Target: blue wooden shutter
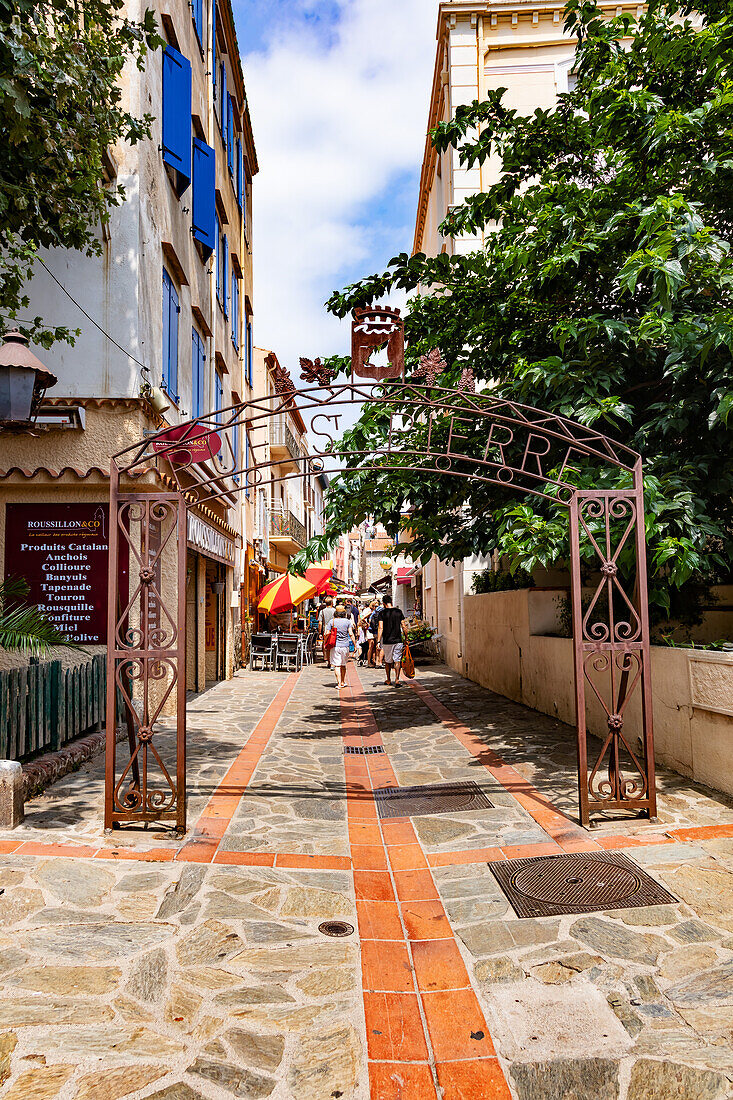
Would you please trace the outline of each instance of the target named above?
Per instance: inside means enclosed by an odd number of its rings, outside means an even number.
[[[249,455],[249,443],[247,434],[245,429],[245,454],[244,458],[245,476],[245,494],[248,499],[250,495],[249,472],[249,466],[250,462]]]
[[[223,404],[223,381],[220,373],[217,369],[215,372],[215,403],[216,419],[218,424],[222,424],[222,419],[221,412]]]
[[[246,333],[247,347],[246,351],[247,361],[247,381],[251,388],[253,381],[253,330],[251,317],[248,313],[246,325],[247,330]]]
[[[216,235],[215,172],[215,152],[210,146],[197,138],[193,138],[193,190],[192,213],[192,235],[203,247],[204,258],[208,259],[215,247]]]
[[[242,200],[240,205],[242,217],[243,230],[246,236],[247,230],[247,163],[243,155],[242,160]]]
[[[223,257],[222,280],[222,302],[224,315],[228,317],[228,241],[226,233],[223,238]]]
[[[227,106],[228,102],[227,87],[227,79],[225,62],[222,58],[221,65],[221,70],[222,76],[221,83],[222,87],[221,112],[220,122],[225,151],[227,150]]]
[[[220,280],[220,267],[221,229],[218,214],[215,214],[215,258],[216,280],[216,296],[219,301],[221,297]]]
[[[232,427],[232,439],[233,461],[235,471],[239,469],[240,463],[239,439],[240,435],[240,426],[238,421]],[[233,480],[238,484],[240,480],[238,473],[233,473]]]
[[[212,73],[212,82],[216,88],[217,80],[217,69],[216,46],[216,0],[212,0],[212,14],[211,18],[212,40],[212,51],[211,55]],[[216,104],[216,93],[214,93],[214,101]]]
[[[170,355],[169,378],[170,392],[177,404],[179,400],[178,387],[178,336],[180,308],[178,294],[175,287],[171,281],[171,304],[170,327]]]
[[[239,351],[239,303],[238,280],[235,272],[233,268],[231,278],[231,334],[232,342],[236,350]]]
[[[237,138],[236,147],[236,168],[237,200],[240,211],[242,210],[243,202],[243,153],[241,140]]]
[[[203,0],[193,0],[192,11],[197,37],[201,45],[203,42]]]
[[[178,316],[180,311],[178,294],[168,272],[163,268],[163,382],[168,393],[178,404],[179,397],[177,388],[178,384]]]
[[[162,108],[162,150],[163,160],[169,170],[174,188],[179,196],[184,192],[190,183],[192,146],[191,141],[191,116],[192,102],[191,69],[190,61],[169,45],[163,53]]]
[[[205,366],[206,358],[203,341],[196,329],[192,327],[192,412],[194,418],[201,416],[204,412],[205,392]]]
[[[162,287],[162,317],[163,327],[162,350],[162,362],[161,381],[163,386],[168,389],[168,370],[170,355],[170,301],[171,281],[167,271],[163,268]]]
[[[233,179],[235,168],[235,150],[234,127],[234,98],[230,95],[227,102],[227,161],[230,174]]]

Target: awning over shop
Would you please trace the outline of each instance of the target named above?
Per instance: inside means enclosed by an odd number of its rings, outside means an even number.
[[[415,566],[409,566],[407,567],[399,567],[396,572],[396,581],[398,585],[410,585],[415,572]]]

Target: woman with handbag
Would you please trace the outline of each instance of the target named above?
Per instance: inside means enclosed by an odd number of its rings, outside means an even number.
[[[324,658],[327,664],[330,664],[329,651],[329,645],[328,643],[331,629],[331,625],[334,617],[333,599],[329,595],[325,601],[319,612],[318,618],[319,630],[319,635],[322,642]]]
[[[350,642],[356,643],[356,635],[352,616],[347,616],[346,609],[342,604],[336,607],[329,636],[329,642],[334,641],[330,649],[330,662],[336,678],[337,687],[340,689],[345,686],[346,671],[350,650]]]

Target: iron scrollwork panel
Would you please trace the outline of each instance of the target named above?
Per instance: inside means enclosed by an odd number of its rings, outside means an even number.
[[[571,504],[574,639],[579,742],[581,820],[588,825],[591,811],[628,809],[656,814],[649,689],[650,683],[648,623],[646,609],[646,565],[642,551],[644,523],[642,491],[638,490],[578,492]],[[587,725],[588,704],[605,725],[599,751],[594,750],[588,760]],[[628,733],[631,710],[639,714],[642,728],[641,749]],[[580,541],[590,552],[591,563],[586,562],[587,587],[581,586]],[[632,590],[621,579],[634,577]]]
[[[114,547],[116,556],[123,545],[128,550],[130,565],[130,594],[124,605],[116,598],[114,615],[110,615],[111,634],[108,655],[108,670],[124,702],[128,737],[125,746],[112,747],[108,761],[105,824],[107,828],[120,821],[175,819],[181,832],[185,824],[185,707],[180,706],[185,690],[185,590],[186,508],[180,494],[117,494],[112,485],[111,514],[115,518]],[[174,754],[155,737],[169,713],[178,715]]]

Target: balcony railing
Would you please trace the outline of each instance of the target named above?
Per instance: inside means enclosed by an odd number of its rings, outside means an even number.
[[[301,450],[294,435],[287,422],[286,416],[281,413],[272,417],[270,424],[270,447],[284,447],[293,459],[297,460],[301,458]]]
[[[300,520],[289,511],[273,511],[270,515],[270,538],[289,538],[300,547],[305,547],[307,540],[306,528]]]

